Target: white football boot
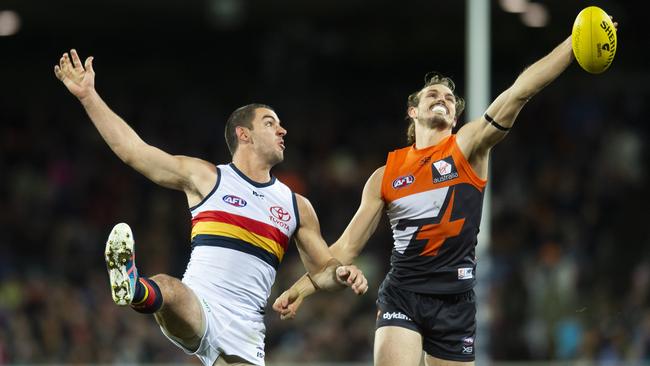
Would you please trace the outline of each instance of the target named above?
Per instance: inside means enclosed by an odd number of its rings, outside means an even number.
[[[130,227],[125,223],[120,223],[115,225],[110,234],[106,243],[105,252],[105,259],[107,266],[110,281],[112,298],[117,305],[123,306],[131,304],[134,295],[136,282],[138,278],[138,274],[135,264],[134,239]]]

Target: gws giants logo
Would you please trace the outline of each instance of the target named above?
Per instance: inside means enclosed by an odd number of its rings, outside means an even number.
[[[239,197],[232,195],[227,195],[222,197],[222,200],[227,203],[233,206],[238,207],[245,207],[248,203],[243,199]]]
[[[289,226],[286,222],[291,219],[291,215],[288,211],[283,208],[279,206],[273,206],[269,208],[271,215],[269,219],[277,225],[285,229],[285,230],[289,230]]]
[[[407,186],[411,184],[415,181],[415,179],[412,174],[407,176],[405,176],[399,177],[392,182],[392,186],[394,189],[398,189]]]
[[[437,161],[432,164],[433,183],[440,183],[460,177],[456,169],[455,164],[452,157],[450,156],[448,157]]]

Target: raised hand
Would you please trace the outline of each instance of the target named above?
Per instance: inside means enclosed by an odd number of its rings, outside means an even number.
[[[54,66],[54,72],[56,76],[66,87],[73,95],[80,99],[87,97],[90,93],[94,91],[94,80],[95,74],[92,65],[93,57],[88,57],[85,61],[85,67],[82,63],[75,49],[72,49],[69,56],[67,52],[63,54],[59,61],[59,64]]]
[[[368,284],[367,280],[360,269],[353,265],[349,265],[345,266],[339,266],[336,270],[336,277],[338,282],[349,287],[358,295],[362,295],[366,293],[368,289]]]

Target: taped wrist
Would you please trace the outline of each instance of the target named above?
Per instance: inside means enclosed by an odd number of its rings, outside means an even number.
[[[331,271],[334,282],[341,284],[337,276],[336,271],[339,266],[342,266],[341,262],[334,258],[332,258],[327,261],[325,265],[317,274],[319,274],[327,271]],[[316,290],[320,290],[322,287],[318,286],[311,274],[307,272],[307,276]]]
[[[320,290],[320,288],[316,283],[312,277],[311,274],[307,273],[306,275],[307,277],[310,281],[316,290]]]

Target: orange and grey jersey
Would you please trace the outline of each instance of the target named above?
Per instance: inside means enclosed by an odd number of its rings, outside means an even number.
[[[419,150],[412,146],[396,150],[388,154],[381,190],[392,229],[394,242],[388,279],[391,284],[417,293],[438,294],[460,293],[473,288],[475,281],[475,249],[481,216],[484,189],[486,181],[478,177],[458,147],[455,135],[451,135],[436,145]]]
[[[191,208],[192,222],[191,238],[193,250],[184,281],[190,282],[195,286],[201,286],[202,290],[214,292],[224,302],[262,312],[266,304],[279,265],[287,249],[291,237],[300,223],[295,194],[285,185],[273,177],[269,182],[262,184],[253,181],[247,177],[233,164],[217,166],[219,177],[212,191],[201,203]]]

